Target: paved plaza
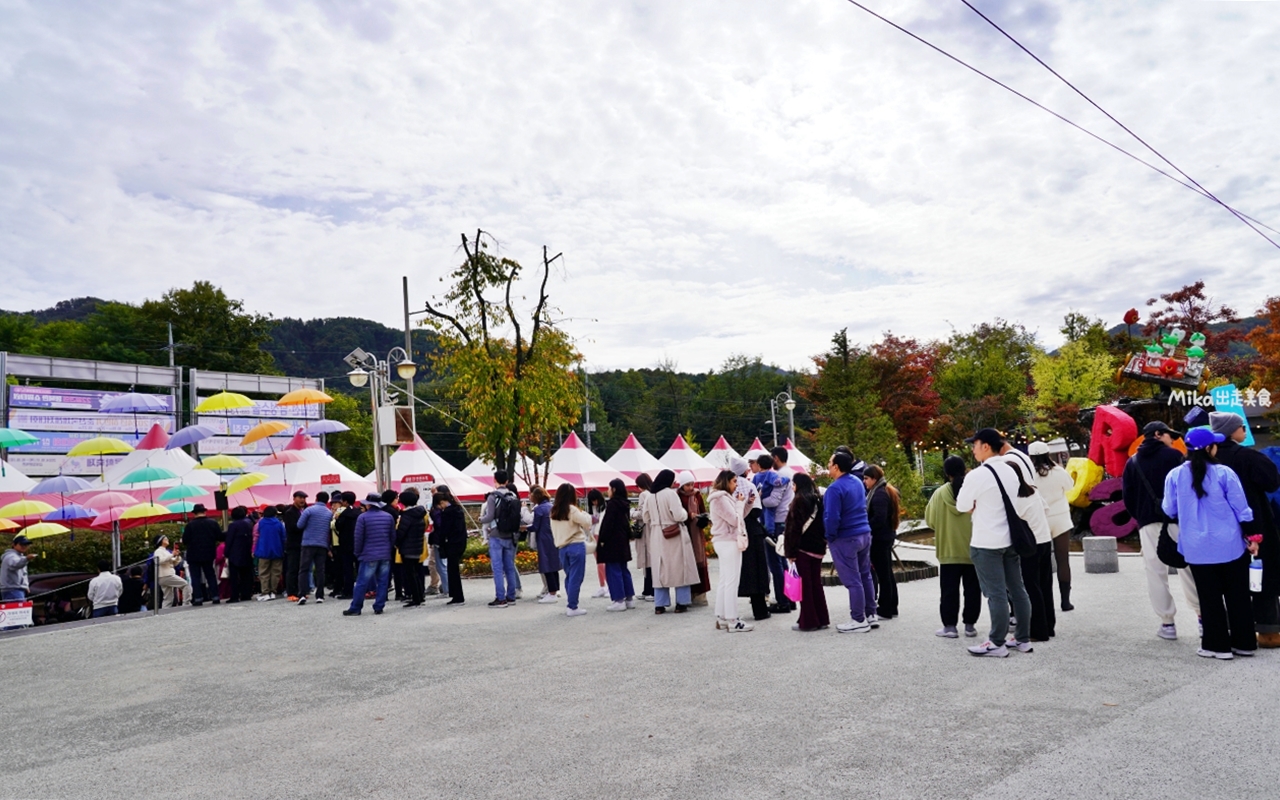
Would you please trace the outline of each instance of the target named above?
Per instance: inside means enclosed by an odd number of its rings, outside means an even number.
[[[1120,574],[1086,575],[1077,559],[1073,612],[1060,615],[1056,640],[1002,660],[972,658],[963,649],[974,641],[937,639],[937,579],[901,585],[902,616],[868,635],[792,632],[793,614],[765,621],[749,634],[717,633],[710,608],[655,617],[650,603],[626,613],[605,613],[606,601],[583,599],[589,615],[569,620],[556,608],[524,601],[512,609],[490,610],[491,581],[467,581],[468,606],[447,610],[439,599],[424,607],[344,619],[340,601],[297,608],[282,601],[175,610],[158,616],[31,632],[0,641],[6,688],[0,718],[6,732],[0,798],[563,798],[948,797],[1087,798],[1268,797],[1279,783],[1280,651],[1225,663],[1197,658],[1194,617],[1181,618],[1181,641],[1158,640],[1139,559],[1122,557]],[[828,588],[833,622],[847,617],[847,594]]]

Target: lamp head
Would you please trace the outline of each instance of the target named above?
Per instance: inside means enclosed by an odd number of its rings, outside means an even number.
[[[367,385],[369,377],[368,372],[363,369],[356,367],[347,374],[348,379],[352,386],[356,388],[361,388]]]
[[[403,380],[409,380],[413,378],[416,373],[416,364],[406,356],[405,358],[396,365],[396,370],[399,377]]]
[[[783,405],[788,412],[793,412],[797,404],[795,400],[789,396],[788,396]]]

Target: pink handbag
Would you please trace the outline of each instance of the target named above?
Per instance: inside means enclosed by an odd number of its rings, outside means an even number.
[[[784,593],[789,600],[798,603],[802,600],[803,592],[801,579],[794,567],[790,567],[784,573]]]

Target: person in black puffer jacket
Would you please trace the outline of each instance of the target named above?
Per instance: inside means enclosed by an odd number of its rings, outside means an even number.
[[[422,605],[424,600],[424,586],[421,561],[425,543],[427,510],[419,504],[420,496],[416,490],[409,489],[400,493],[399,502],[404,507],[399,516],[396,528],[396,546],[401,558],[401,573],[405,582],[405,607],[414,607]]]
[[[446,563],[448,589],[451,599],[446,605],[455,606],[463,605],[465,600],[460,572],[460,566],[467,544],[467,532],[465,515],[461,506],[447,486],[440,485],[435,488],[433,498],[433,506],[437,513],[437,520],[433,534],[438,539],[440,551]]]
[[[254,569],[253,560],[253,521],[249,519],[248,511],[244,506],[237,506],[231,513],[231,522],[227,528],[225,553],[229,568],[229,579],[231,591],[229,602],[233,603],[251,599],[253,592]]]

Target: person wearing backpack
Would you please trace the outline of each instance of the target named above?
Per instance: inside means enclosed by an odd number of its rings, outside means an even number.
[[[965,441],[971,445],[974,458],[981,465],[966,476],[956,500],[957,511],[971,514],[972,522],[970,553],[983,595],[987,597],[991,626],[988,641],[967,649],[975,656],[1004,658],[1008,656],[1010,642],[1021,652],[1030,653],[1031,602],[1023,583],[1020,558],[1014,546],[1005,499],[1017,495],[1019,481],[1011,466],[998,457],[1004,445],[1003,436],[994,429],[980,429]],[[1011,600],[1016,618],[1015,638],[1007,642]]]
[[[1183,463],[1183,456],[1172,444],[1183,435],[1160,421],[1152,421],[1143,428],[1143,440],[1136,452],[1126,463],[1122,476],[1122,503],[1138,525],[1149,599],[1153,610],[1160,619],[1157,635],[1166,640],[1177,640],[1177,630],[1175,625],[1176,605],[1169,588],[1169,567],[1159,559],[1157,551],[1162,529],[1176,545],[1179,538],[1179,525],[1165,515],[1162,509],[1163,491],[1167,475]],[[1186,600],[1193,613],[1200,617],[1200,604],[1194,577],[1185,564],[1177,573]]]
[[[487,495],[480,521],[482,526],[493,525],[489,535],[489,548],[495,586],[495,600],[488,604],[491,608],[504,608],[515,603],[518,580],[515,564],[516,538],[521,528],[521,504],[518,497],[508,486],[509,475],[505,469],[494,472],[495,490]]]

